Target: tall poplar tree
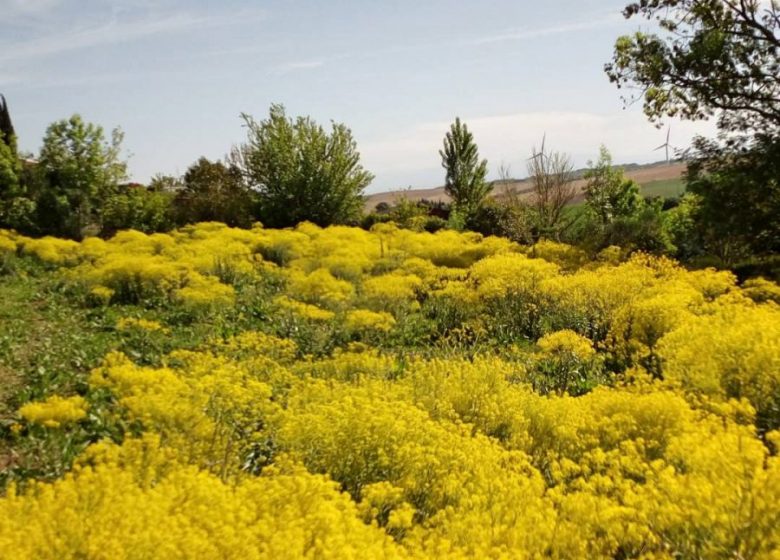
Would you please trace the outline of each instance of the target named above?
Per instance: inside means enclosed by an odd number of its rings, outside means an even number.
[[[445,191],[452,198],[455,209],[468,221],[483,204],[492,190],[492,185],[486,181],[487,169],[487,159],[479,159],[478,148],[471,133],[466,125],[458,117],[445,137],[443,149],[439,152],[442,159],[442,165],[446,171]]]

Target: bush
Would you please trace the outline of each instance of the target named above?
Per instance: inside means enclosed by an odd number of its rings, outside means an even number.
[[[345,125],[333,123],[330,134],[308,117],[288,118],[282,105],[271,105],[268,119],[258,122],[248,115],[242,115],[249,130],[247,143],[240,148],[238,158],[245,176],[260,198],[260,221],[272,227],[288,227],[307,221],[323,226],[334,224],[357,223],[362,213],[363,205],[362,193],[374,177],[362,167],[356,144],[349,129]]]
[[[172,204],[173,194],[166,192],[153,191],[140,186],[126,186],[124,191],[111,196],[106,202],[101,211],[102,217],[102,236],[109,237],[124,229],[132,229],[146,233],[163,232],[173,228]]]
[[[530,244],[533,238],[532,233],[532,220],[529,210],[522,205],[509,202],[501,202],[493,200],[489,200],[479,207],[465,224],[467,228],[485,235],[492,235],[504,237],[523,244]]]
[[[234,165],[228,166],[219,161],[212,162],[205,158],[201,158],[188,169],[183,178],[183,186],[176,194],[174,201],[174,216],[177,224],[181,225],[202,222],[221,222],[233,227],[249,227],[255,219],[256,209],[255,195],[244,183],[241,171]]]

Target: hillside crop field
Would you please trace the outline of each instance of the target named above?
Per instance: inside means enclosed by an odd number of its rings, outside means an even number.
[[[780,558],[780,287],[758,278],[739,286],[730,271],[687,270],[670,259],[608,248],[592,260],[576,248],[544,240],[530,247],[472,233],[419,233],[380,223],[370,230],[302,224],[292,230],[236,229],[204,222],[163,235],[124,231],[109,240],[32,239],[0,231],[0,546],[3,559],[288,558]]]
[[[627,166],[625,173],[626,177],[635,181],[641,186],[642,196],[676,197],[681,195],[686,189],[682,177],[686,169],[685,163],[674,162]],[[424,200],[449,203],[452,199],[446,194],[444,187],[399,190],[369,194],[366,198],[364,208],[367,213],[374,210],[378,204],[383,203],[392,205],[403,199],[416,202]],[[498,199],[504,198],[507,192],[513,192],[523,198],[529,197],[533,191],[533,183],[528,179],[520,180],[496,181],[491,195]],[[579,178],[572,182],[577,193],[571,204],[580,204],[585,201],[584,190],[587,184],[585,179]],[[583,169],[576,173],[581,176]]]
[[[641,185],[641,194],[646,197],[677,198],[681,197],[686,192],[685,182],[681,179],[671,179],[667,180],[662,180],[654,181]]]

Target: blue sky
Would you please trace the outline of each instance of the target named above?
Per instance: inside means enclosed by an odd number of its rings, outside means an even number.
[[[438,150],[450,122],[458,115],[470,125],[494,178],[500,163],[509,164],[515,176],[525,176],[524,160],[546,132],[549,147],[570,153],[578,166],[597,156],[599,143],[605,143],[618,162],[649,162],[663,157],[652,149],[662,143],[666,133],[647,123],[638,105],[624,111],[619,93],[602,72],[617,36],[637,30],[641,22],[624,20],[620,14],[624,2],[613,0],[445,0],[217,1],[192,0],[0,0],[0,92],[6,94],[22,148],[35,153],[48,123],[76,112],[108,129],[121,125],[133,178],[143,182],[157,172],[180,174],[199,157],[220,158],[245,137],[239,114],[244,111],[261,119],[272,102],[282,102],[291,115],[308,114],[322,123],[338,120],[351,127],[367,168],[377,176],[369,191],[440,185],[444,181]],[[710,132],[711,123],[672,123],[672,145],[685,146],[695,132]]]

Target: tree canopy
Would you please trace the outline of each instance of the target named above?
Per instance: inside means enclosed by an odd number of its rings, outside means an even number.
[[[613,60],[604,66],[609,78],[621,88],[627,87],[635,90],[625,98],[628,103],[642,98],[646,115],[655,121],[667,115],[697,120],[717,116],[719,127],[725,131],[747,131],[780,132],[780,3],[755,0],[643,0],[627,5],[623,13],[626,18],[641,17],[656,23],[659,33],[638,32],[630,36],[622,36],[616,42]]]
[[[120,159],[123,134],[118,128],[112,131],[110,140],[106,140],[102,127],[85,121],[76,113],[71,118],[58,121],[49,126],[44,137],[39,160],[39,171],[46,186],[38,203],[38,210],[41,214],[40,221],[53,233],[79,238],[84,234],[84,228],[100,223],[100,210],[104,202],[115,192],[117,187],[127,176],[126,163]]]
[[[688,190],[697,195],[699,200],[693,217],[702,224],[702,233],[707,250],[717,255],[725,262],[732,265],[739,259],[751,254],[777,254],[780,250],[780,139],[761,136],[751,146],[750,150],[725,152],[715,142],[702,140],[697,141],[698,151],[688,168]]]
[[[287,227],[308,220],[320,226],[342,223],[356,222],[361,215],[363,203],[362,191],[373,181],[373,175],[363,168],[351,131],[343,124],[333,122],[329,133],[309,117],[288,118],[282,105],[274,104],[270,109],[268,118],[257,123],[250,115],[242,115],[249,130],[247,141],[237,152],[248,184],[258,193],[260,200],[260,217],[263,223],[272,227]]]
[[[183,224],[204,221],[219,221],[231,226],[248,227],[252,222],[255,203],[251,191],[245,186],[241,170],[235,165],[226,165],[220,161],[212,162],[202,156],[198,161],[189,167],[183,178],[183,186],[176,194],[175,202],[177,223]]]
[[[584,173],[584,178],[587,182],[585,188],[586,205],[596,216],[602,226],[607,226],[616,219],[634,215],[643,202],[639,192],[639,185],[633,180],[626,178],[622,168],[614,167],[611,155],[605,146],[601,146],[599,159],[595,162],[589,162],[589,169]]]
[[[0,220],[4,213],[4,202],[19,193],[19,178],[21,171],[21,163],[18,156],[15,132],[13,126],[5,97],[0,94]]]
[[[780,167],[780,6],[776,0],[643,0],[627,5],[623,14],[628,18],[638,16],[657,24],[658,33],[637,33],[617,39],[612,61],[604,66],[608,76],[620,88],[629,87],[635,92],[624,98],[628,103],[642,99],[647,117],[656,122],[669,115],[692,120],[715,118],[719,129],[718,140],[697,138],[688,156],[688,189],[697,196],[691,200],[689,217],[706,246],[706,251],[719,257],[724,265],[734,266],[738,259],[754,256],[773,256],[780,245],[780,198],[778,194],[778,171]]]

